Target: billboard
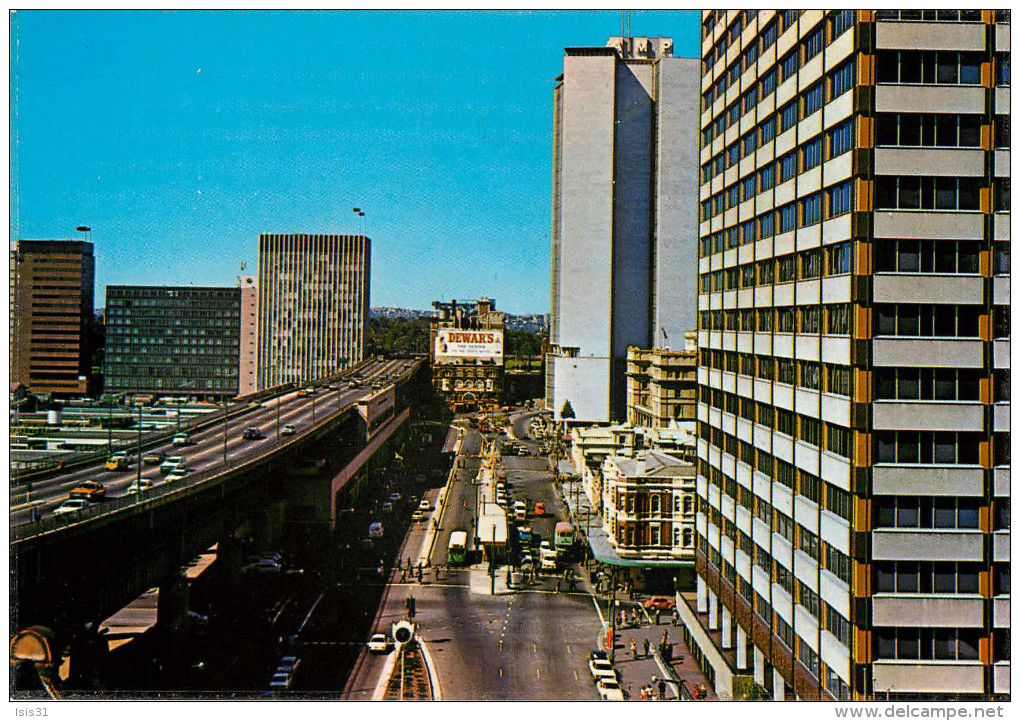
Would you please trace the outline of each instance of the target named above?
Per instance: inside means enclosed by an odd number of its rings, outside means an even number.
[[[503,361],[503,333],[499,330],[464,330],[452,328],[439,328],[436,333],[434,353],[436,362],[440,363],[464,359],[491,359],[501,366]]]

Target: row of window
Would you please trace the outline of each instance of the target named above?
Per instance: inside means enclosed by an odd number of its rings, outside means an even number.
[[[880,627],[874,629],[874,651],[876,659],[925,660],[979,660],[979,643],[986,633],[980,629],[964,628],[934,628]]]
[[[850,304],[831,304],[823,306],[813,305],[773,307],[754,309],[703,311],[699,313],[699,330],[755,332],[768,333],[795,333],[837,335],[849,335],[851,331],[852,314]]]
[[[970,52],[918,50],[881,50],[876,53],[876,75],[878,83],[925,84],[978,85],[981,81],[981,65],[984,55],[979,52]]]
[[[874,528],[949,529],[977,529],[979,525],[979,511],[984,505],[984,499],[969,497],[874,496],[873,500],[874,516]]]
[[[984,564],[971,562],[956,562],[877,561],[873,565],[874,583],[877,591],[883,593],[928,594],[976,594],[980,592],[980,574],[988,567]],[[993,590],[995,595],[1010,593],[1010,567],[1008,563],[993,565]]]
[[[905,209],[938,210],[980,210],[979,195],[984,180],[978,177],[930,176],[877,176],[875,180],[875,204],[877,209],[901,210]],[[1005,209],[1008,209],[1008,184],[1003,187]]]
[[[850,390],[851,369],[847,366],[809,361],[799,361],[793,359],[705,349],[701,353],[701,365],[719,370],[737,373],[766,380],[849,396]],[[737,413],[735,402],[726,401],[723,405],[713,404],[730,412]],[[708,403],[712,393],[719,390],[702,387],[703,401]],[[740,403],[750,403],[751,399],[741,398]],[[752,419],[741,410],[739,415]]]
[[[876,431],[874,435],[874,458],[876,463],[916,464],[975,465],[979,462],[979,445],[989,437],[981,432],[917,431]],[[1000,434],[993,434],[993,445],[1001,445],[1007,443],[1009,439],[999,439]]]
[[[891,368],[875,368],[874,373],[875,400],[974,401],[979,400],[979,384],[984,374],[981,370],[946,368],[924,368],[895,367]],[[1001,375],[996,378],[996,387],[1001,383]],[[1008,384],[1008,375],[1005,382]]]
[[[876,303],[874,307],[874,336],[937,337],[978,337],[981,317],[986,307],[979,305],[928,304],[902,303],[898,304]],[[1009,322],[1009,306],[997,305],[992,308],[992,329],[994,338],[1008,338],[1010,333]]]
[[[874,244],[875,272],[962,274],[977,274],[979,270],[979,255],[985,244],[973,241],[916,240],[889,239],[878,241]],[[1009,243],[995,243],[996,265],[996,273],[1008,273],[1009,261]]]

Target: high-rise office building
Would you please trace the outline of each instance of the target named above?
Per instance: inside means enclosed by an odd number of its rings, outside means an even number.
[[[1009,577],[1009,16],[1007,11],[787,11],[706,11],[702,26],[698,457],[697,590],[681,608],[688,636],[721,697],[766,694],[777,699],[986,699],[1010,696]]]
[[[228,287],[108,286],[106,292],[106,320],[105,387],[108,392],[187,396],[214,399],[237,396],[239,387],[240,289]]]
[[[330,376],[362,361],[366,352],[370,283],[370,239],[359,235],[294,234],[262,234],[259,239],[257,373],[259,391],[289,382],[303,383]]]
[[[566,47],[563,70],[554,90],[550,353],[546,365],[546,406],[558,417],[568,403],[578,421],[600,422],[625,419],[627,346],[682,345],[684,331],[694,327],[695,270],[690,260],[695,255],[697,179],[697,112],[691,100],[698,92],[698,60],[673,58],[670,38],[612,37],[606,47]]]
[[[239,350],[239,372],[238,395],[243,396],[257,392],[257,365],[258,291],[257,277],[251,276],[240,276],[238,280],[240,291],[240,327]]]
[[[12,243],[10,253],[10,286],[11,382],[24,384],[36,393],[51,393],[63,397],[82,396],[87,393],[91,368],[91,328],[93,320],[94,266],[93,246],[91,242],[68,240],[20,240]]]

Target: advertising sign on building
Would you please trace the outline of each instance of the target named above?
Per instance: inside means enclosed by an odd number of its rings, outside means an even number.
[[[452,328],[440,328],[437,332],[435,343],[435,358],[437,363],[449,362],[454,360],[467,359],[490,359],[501,365],[503,361],[503,333],[499,330],[464,330]]]

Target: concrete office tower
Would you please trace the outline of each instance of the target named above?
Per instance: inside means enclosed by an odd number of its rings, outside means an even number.
[[[766,694],[776,699],[990,699],[1010,696],[1009,623],[1009,11],[789,11],[705,12],[702,17],[701,208],[699,268],[698,543],[696,593],[681,607],[686,625],[721,696]]]
[[[214,400],[237,396],[240,324],[240,289],[231,287],[157,286],[108,286],[106,290],[106,325],[105,388],[110,393],[123,393],[185,396]]]
[[[667,38],[611,38],[607,47],[566,47],[563,72],[554,88],[554,130],[550,352],[547,357],[546,404],[558,417],[568,401],[577,420],[599,422],[624,419],[626,398],[625,365],[628,345],[647,348],[653,345],[682,348],[683,332],[695,326],[695,281],[697,169],[697,114],[692,99],[697,94],[697,59],[672,58],[672,41]]]
[[[94,265],[93,246],[91,242],[68,240],[19,240],[11,244],[11,268],[10,283],[11,383],[22,383],[35,393],[51,393],[63,397],[83,396],[87,393],[91,364],[90,329],[93,322]]]
[[[258,287],[257,278],[253,276],[240,276],[238,280],[240,291],[240,327],[239,350],[239,372],[238,395],[243,396],[256,392],[257,387],[257,379],[256,364],[257,360],[258,294]]]
[[[258,390],[290,382],[305,383],[330,376],[362,361],[366,352],[370,283],[370,239],[360,235],[261,234],[259,239],[258,314]]]

